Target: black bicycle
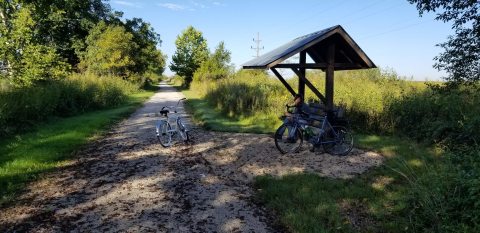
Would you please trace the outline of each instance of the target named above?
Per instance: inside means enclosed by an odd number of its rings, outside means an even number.
[[[282,153],[293,153],[298,152],[303,144],[304,139],[312,144],[312,152],[317,148],[322,147],[328,153],[334,155],[347,155],[353,148],[353,137],[350,131],[346,127],[335,125],[331,126],[327,115],[311,117],[302,113],[295,114],[288,109],[292,106],[287,106],[287,110],[291,115],[286,116],[289,120],[278,128],[275,134],[275,144],[278,150]]]

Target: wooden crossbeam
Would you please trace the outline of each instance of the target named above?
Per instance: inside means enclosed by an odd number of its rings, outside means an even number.
[[[326,103],[326,99],[315,87],[306,77],[302,76],[299,70],[297,69],[292,69],[293,72],[301,79],[303,79],[303,81],[312,91],[325,105]]]
[[[327,69],[329,64],[325,63],[313,63],[299,64],[295,64],[291,63],[293,64],[278,64],[271,68],[286,68],[291,69],[296,68],[315,69]],[[334,63],[334,68],[337,69],[351,69],[360,68],[362,67],[358,64],[346,63]]]
[[[285,80],[281,75],[275,68],[271,68],[271,70],[275,75],[282,83],[288,90],[292,95],[293,97],[294,95],[295,97],[296,93],[293,89]]]

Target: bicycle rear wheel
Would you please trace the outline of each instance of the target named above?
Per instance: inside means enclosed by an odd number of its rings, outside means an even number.
[[[163,147],[168,147],[172,145],[172,138],[171,131],[171,127],[169,123],[165,121],[162,121],[158,123],[157,128],[157,138],[160,143]]]
[[[322,140],[324,142],[323,147],[326,152],[332,155],[338,155],[343,156],[348,154],[353,148],[353,137],[349,130],[342,126],[332,126],[332,128],[326,131]]]
[[[181,120],[179,120],[177,121],[177,125],[179,133],[179,134],[181,138],[184,142],[188,142],[190,139],[189,134],[184,124]]]
[[[275,144],[277,148],[282,154],[289,153],[295,153],[299,151],[303,143],[303,137],[302,133],[300,129],[298,129],[292,125],[287,123],[288,124],[284,124],[278,128],[274,136],[275,138]]]

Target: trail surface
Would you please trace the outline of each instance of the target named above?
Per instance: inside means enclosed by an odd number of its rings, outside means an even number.
[[[336,178],[350,178],[382,163],[383,157],[378,154],[355,149],[349,156],[342,157],[311,153],[307,151],[292,155],[281,155],[274,147],[273,139],[268,135],[211,132],[195,129],[192,135],[196,142],[192,145],[177,145],[167,149],[161,147],[156,141],[154,130],[155,121],[159,118],[155,114],[162,106],[175,104],[183,95],[172,87],[162,84],[161,91],[156,94],[140,109],[127,119],[120,123],[101,139],[87,146],[76,154],[71,164],[45,176],[40,180],[29,185],[28,190],[18,198],[14,204],[0,211],[0,232],[150,232],[279,232],[284,231],[275,225],[275,218],[253,200],[254,191],[251,185],[254,176],[265,174],[277,176],[300,172],[312,172]]]

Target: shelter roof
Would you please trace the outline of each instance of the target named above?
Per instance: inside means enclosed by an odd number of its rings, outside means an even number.
[[[247,62],[242,65],[244,69],[258,69],[281,68],[301,68],[322,69],[326,68],[328,46],[335,43],[334,70],[348,70],[357,69],[376,68],[375,64],[371,60],[341,26],[337,25],[309,34],[297,38],[265,54]],[[305,51],[315,63],[302,65],[298,64],[279,64],[301,51]]]

